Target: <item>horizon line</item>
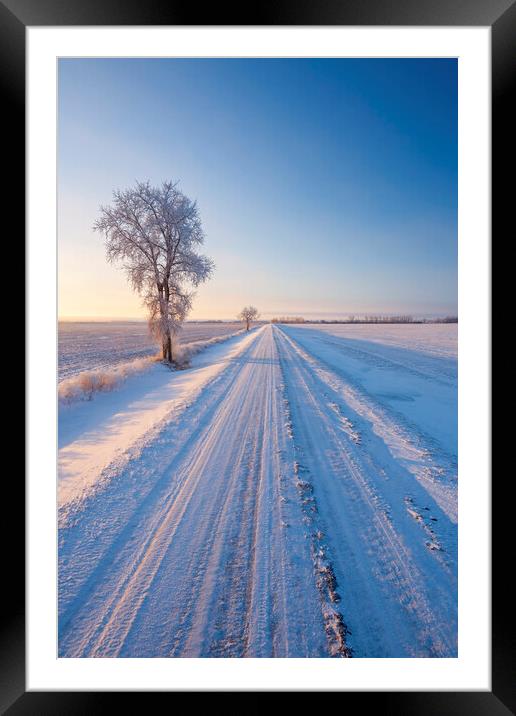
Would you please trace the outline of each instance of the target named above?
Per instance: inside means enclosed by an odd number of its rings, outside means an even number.
[[[313,311],[309,312],[297,311],[264,311],[258,320],[286,317],[286,318],[301,317],[311,320],[341,320],[346,318],[375,317],[373,316],[386,317],[409,316],[415,319],[420,318],[433,318],[458,317],[458,311],[430,311],[426,312],[394,311]],[[139,322],[148,322],[146,316],[124,316],[80,315],[64,315],[57,317],[58,322],[112,322],[116,321]],[[236,316],[224,317],[194,317],[185,319],[184,323],[193,322],[221,322],[240,322]]]

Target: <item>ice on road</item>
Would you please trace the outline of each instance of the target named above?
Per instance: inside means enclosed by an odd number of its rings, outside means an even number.
[[[233,341],[229,350],[207,351],[196,378],[161,379],[168,406],[144,411],[136,445],[134,424],[110,464],[108,447],[93,479],[91,461],[87,480],[81,484],[81,464],[73,465],[74,448],[80,461],[95,441],[93,427],[65,442],[67,493],[76,497],[61,501],[59,513],[59,656],[68,657],[446,657],[457,655],[456,552],[456,461],[449,441],[441,438],[431,419],[394,409],[376,388],[382,370],[391,382],[390,390],[439,391],[431,407],[453,425],[453,402],[445,399],[454,389],[447,362],[439,373],[438,356],[427,370],[391,356],[377,356],[364,381],[354,372],[359,358],[348,344],[325,345],[323,332],[268,325]],[[74,479],[82,488],[73,493]],[[116,425],[116,411],[109,421]]]

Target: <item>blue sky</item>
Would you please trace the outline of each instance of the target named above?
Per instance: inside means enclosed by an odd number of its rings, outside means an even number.
[[[207,237],[205,251],[217,264],[213,279],[198,291],[192,318],[232,318],[244,304],[254,303],[265,315],[292,313],[324,317],[364,312],[457,313],[457,67],[454,59],[133,59],[66,59],[59,62],[59,214],[59,316],[133,317],[143,315],[138,297],[132,294],[122,271],[106,263],[102,238],[91,230],[99,205],[109,203],[113,189],[129,187],[136,180],[179,180],[182,191],[198,201]]]

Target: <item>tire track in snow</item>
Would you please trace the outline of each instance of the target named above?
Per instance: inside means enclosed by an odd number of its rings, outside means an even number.
[[[89,519],[78,520],[62,533],[63,552],[69,555],[68,542],[87,558],[81,587],[73,589],[60,623],[60,656],[324,656],[325,636],[315,588],[307,580],[311,571],[309,548],[298,530],[301,517],[293,492],[291,448],[286,434],[278,385],[280,373],[270,326],[259,332],[247,351],[231,363],[211,390],[210,403],[199,426],[185,417],[172,427],[185,439],[185,446],[160,465],[160,456],[173,449],[167,445],[168,430],[148,448],[146,459],[129,467],[111,487],[113,494],[108,506],[115,511],[128,498],[124,487],[135,490],[127,523],[109,539],[111,525],[106,505],[96,522],[94,501],[88,503]],[[60,565],[60,582],[64,588],[77,560],[71,559]],[[139,505],[138,480],[153,480],[153,486]],[[92,534],[97,527],[100,549]]]
[[[179,421],[172,420],[152,442],[146,446],[137,460],[111,479],[103,493],[89,497],[84,503],[82,513],[77,510],[60,523],[60,590],[60,632],[69,631],[68,624],[74,618],[77,610],[85,612],[84,605],[87,600],[100,602],[104,613],[123,583],[119,575],[130,575],[135,553],[146,546],[146,540],[151,538],[161,517],[161,512],[156,510],[156,505],[167,505],[176,495],[188,473],[184,471],[171,480],[170,475],[190,455],[195,457],[195,448],[210,431],[210,423],[223,397],[238,374],[240,364],[231,360],[223,372],[185,412]],[[118,570],[114,570],[114,583],[108,579],[115,562]],[[239,360],[243,360],[251,348],[246,349]],[[122,568],[125,552],[130,554]],[[73,640],[78,643],[78,635],[74,633]]]
[[[380,436],[373,435],[342,399],[338,376],[320,373],[315,363],[277,327],[268,326],[257,332],[247,349],[237,356],[182,414],[174,417],[104,489],[85,503],[60,529],[60,656],[133,657],[315,657],[336,655],[371,656],[452,656],[455,652],[453,568],[447,562],[446,516],[434,506],[442,552],[426,548],[422,517],[426,491],[391,457]],[[289,437],[289,411],[293,434]]]
[[[350,644],[356,656],[452,656],[456,654],[456,597],[453,571],[437,560],[426,547],[417,523],[408,516],[397,479],[386,482],[388,475],[379,481],[374,457],[352,437],[333,410],[324,386],[299,346],[279,328],[275,329],[292,415],[294,434],[320,509],[320,523],[327,534],[342,600],[341,612],[352,633]],[[400,484],[408,483],[406,476],[396,469]],[[369,435],[367,447],[379,448]]]
[[[347,642],[348,629],[342,614],[336,605],[340,602],[340,596],[337,590],[338,586],[324,533],[320,528],[318,517],[318,507],[316,499],[313,493],[313,484],[302,478],[306,470],[299,460],[303,455],[303,448],[296,442],[290,407],[285,388],[284,361],[280,360],[282,364],[282,399],[285,407],[286,427],[293,446],[295,458],[293,468],[296,489],[301,507],[302,519],[306,531],[305,536],[310,546],[310,551],[313,563],[313,575],[318,590],[321,603],[321,610],[327,641],[329,655],[348,658],[352,657],[352,651]],[[274,330],[275,340],[277,335]]]
[[[374,430],[389,448],[395,459],[401,462],[408,470],[412,472],[431,497],[454,523],[457,524],[457,486],[456,482],[457,464],[456,456],[450,454],[431,437],[423,434],[402,415],[384,402],[380,403],[374,395],[369,395],[346,371],[319,355],[315,356],[306,346],[302,340],[296,340],[297,349],[321,380],[343,398],[346,404],[358,415],[374,425]],[[365,351],[358,351],[336,339],[330,340],[323,334],[321,345],[331,346],[335,351],[345,357],[355,351],[357,357],[367,356]],[[417,374],[429,381],[434,380],[435,371],[428,373],[410,370],[403,361],[395,364],[407,373]],[[378,360],[374,365],[395,366],[391,361],[375,353]],[[438,381],[449,386],[449,381]]]

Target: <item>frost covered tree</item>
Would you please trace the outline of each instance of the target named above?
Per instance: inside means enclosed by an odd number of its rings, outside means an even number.
[[[135,187],[122,191],[114,191],[112,205],[100,207],[100,218],[94,223],[94,229],[105,234],[107,261],[121,263],[132,287],[142,298],[148,312],[150,332],[161,342],[164,361],[173,362],[173,340],[192,306],[193,289],[208,279],[215,268],[211,259],[199,253],[199,248],[205,241],[197,204],[182,193],[174,182],[163,182],[160,187],[154,187],[147,183],[136,182]]]
[[[257,309],[253,306],[249,306],[243,308],[241,312],[238,314],[237,319],[246,323],[246,330],[249,331],[251,322],[256,321],[259,317],[259,313]]]

